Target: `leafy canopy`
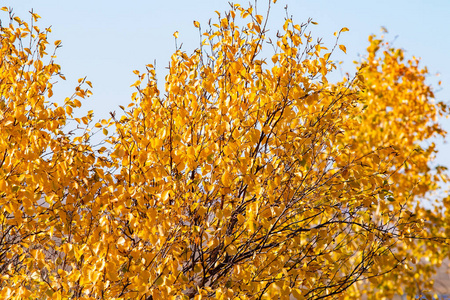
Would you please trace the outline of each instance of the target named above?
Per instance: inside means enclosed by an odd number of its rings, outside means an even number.
[[[200,48],[189,54],[177,48],[171,59],[163,91],[158,88],[154,66],[148,64],[144,73],[138,72],[131,104],[118,116],[93,124],[93,112],[76,119],[73,109],[81,106],[80,99],[89,96],[91,83],[81,78],[74,94],[59,105],[51,101],[54,77],[63,77],[53,55],[47,55],[49,29],[42,30],[33,24],[40,17],[33,12],[30,25],[9,12],[10,24],[1,28],[0,101],[0,297],[7,299],[280,299],[360,298],[364,294],[371,299],[405,293],[412,296],[432,287],[431,275],[448,253],[448,199],[432,204],[425,199],[447,179],[444,167],[430,168],[437,148],[428,139],[445,134],[437,119],[449,113],[444,103],[433,101],[433,92],[425,82],[427,71],[418,66],[418,59],[405,60],[404,52],[371,35],[366,60],[358,65],[356,76],[333,84],[326,79],[336,66],[331,54],[346,47],[337,43],[345,28],[336,33],[336,44],[329,50],[307,32],[312,21],[298,25],[288,18],[272,42],[268,35],[267,18],[236,4],[205,31],[194,21],[204,39]],[[93,136],[102,132],[106,137],[100,145],[94,145]],[[274,50],[268,57],[266,47]]]

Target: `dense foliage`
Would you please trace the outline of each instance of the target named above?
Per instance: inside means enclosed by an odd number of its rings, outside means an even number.
[[[357,75],[333,84],[326,79],[337,65],[332,59],[333,52],[347,49],[337,41],[346,28],[336,33],[336,44],[330,50],[306,32],[311,21],[297,26],[288,18],[273,42],[268,37],[266,18],[236,4],[211,27],[204,32],[197,21],[193,23],[205,37],[201,47],[189,55],[179,49],[172,55],[163,93],[157,84],[154,66],[147,64],[145,73],[135,72],[138,77],[131,103],[119,116],[112,112],[110,120],[93,121],[93,111],[77,119],[74,109],[81,106],[80,99],[89,96],[91,83],[81,78],[74,94],[59,104],[51,101],[54,78],[63,77],[53,55],[47,55],[49,29],[41,30],[33,24],[40,17],[33,13],[30,25],[11,13],[8,26],[1,26],[0,73],[0,297],[6,299],[280,299],[361,298],[364,293],[372,300],[399,294],[417,295],[432,287],[431,274],[448,255],[448,200],[430,201],[431,196],[447,179],[444,167],[431,168],[436,149],[430,138],[446,135],[437,120],[449,112],[444,103],[434,101],[432,91],[425,81],[427,73],[415,58],[406,60],[402,51],[371,35],[366,60],[357,65]],[[104,143],[94,146],[93,135],[105,134]],[[267,48],[275,51],[267,57]]]

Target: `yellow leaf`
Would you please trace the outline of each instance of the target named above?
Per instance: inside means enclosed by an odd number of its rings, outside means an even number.
[[[161,200],[164,202],[166,202],[170,197],[171,190],[165,190],[161,195]]]
[[[222,28],[227,28],[229,24],[228,25],[228,20],[227,18],[223,18],[222,20],[221,18],[221,24],[220,24]]]
[[[81,107],[82,106],[81,102],[77,99],[74,99],[73,102],[74,106],[77,107]]]
[[[197,21],[193,21],[195,27],[198,28],[200,27],[200,23]]]
[[[339,45],[339,47],[345,54],[346,52],[346,47],[343,45]]]
[[[235,245],[230,244],[226,249],[227,254],[233,256],[231,255],[235,255],[237,253],[237,249]]]
[[[176,30],[173,34],[174,37],[177,38],[178,38],[179,32],[177,31]]]
[[[272,57],[272,61],[274,64],[277,63],[278,60],[278,56],[277,55],[273,55]]]
[[[231,184],[231,176],[229,172],[227,171],[225,171],[222,176],[221,180],[223,185],[227,187],[229,187]]]
[[[34,21],[38,21],[36,20],[42,17],[35,13],[32,13],[32,18],[33,16]]]
[[[258,24],[262,24],[263,18],[263,16],[261,15],[256,15],[255,17]]]
[[[137,80],[135,83],[130,86],[131,87],[139,86],[141,84],[141,80]]]

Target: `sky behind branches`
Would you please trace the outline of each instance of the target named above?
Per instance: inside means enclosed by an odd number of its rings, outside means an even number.
[[[58,0],[1,0],[1,6],[12,7],[17,15],[26,21],[30,19],[28,12],[32,9],[43,18],[37,23],[41,28],[53,26],[49,41],[62,40],[63,47],[57,51],[57,61],[67,79],[55,85],[53,101],[61,103],[64,98],[71,95],[78,79],[85,76],[93,83],[93,96],[83,103],[83,111],[94,110],[95,118],[107,118],[110,111],[119,111],[118,105],[128,105],[133,89],[128,87],[137,80],[132,70],[144,71],[147,64],[156,62],[158,82],[162,88],[170,56],[175,50],[174,32],[179,31],[178,44],[183,43],[182,50],[190,53],[201,43],[198,31],[193,25],[193,20],[199,21],[203,28],[207,28],[208,20],[216,21],[216,10],[222,13],[230,7],[227,0],[160,1],[146,0],[113,1],[95,0],[62,1]],[[347,26],[350,31],[342,34],[339,44],[346,44],[347,54],[339,53],[333,59],[345,61],[337,71],[334,78],[341,78],[346,72],[355,73],[353,61],[360,61],[368,44],[367,39],[370,34],[381,34],[381,26],[387,28],[386,40],[393,41],[393,45],[406,50],[407,59],[413,56],[421,58],[422,66],[427,66],[430,73],[428,82],[434,86],[436,99],[450,103],[450,17],[450,1],[389,0],[369,1],[344,0],[340,1],[326,0],[307,1],[303,0],[279,0],[271,9],[269,27],[274,35],[281,27],[286,13],[284,7],[288,5],[288,13],[293,16],[295,23],[302,23],[311,18],[320,24],[310,27],[315,38],[323,38],[324,45],[331,48],[335,41],[333,33]],[[439,154],[437,163],[450,166],[450,145],[438,141]],[[264,15],[268,0],[258,0],[258,13]],[[450,132],[450,122],[443,121],[445,128]],[[2,11],[1,19],[6,21],[7,14]],[[442,86],[436,85],[441,80]],[[248,1],[239,4],[247,5]]]

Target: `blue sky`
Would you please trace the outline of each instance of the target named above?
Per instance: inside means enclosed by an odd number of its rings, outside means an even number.
[[[128,105],[133,89],[129,87],[135,80],[134,69],[144,70],[145,65],[156,60],[160,83],[164,81],[165,69],[171,55],[175,49],[173,32],[179,31],[179,43],[183,43],[183,50],[190,52],[199,44],[198,30],[192,24],[195,19],[205,26],[210,18],[215,18],[215,11],[224,12],[229,6],[227,0],[156,1],[150,0],[109,1],[99,0],[82,0],[72,1],[50,0],[2,0],[0,6],[13,7],[16,14],[26,20],[31,9],[42,17],[37,25],[44,27],[52,26],[51,40],[62,40],[63,47],[57,53],[57,59],[67,80],[56,84],[54,100],[58,102],[72,94],[78,78],[87,76],[94,86],[93,91],[94,95],[83,103],[84,110],[94,110],[96,118],[108,117],[110,111],[119,110],[117,105]],[[423,66],[427,66],[430,72],[429,82],[435,85],[436,98],[450,103],[450,17],[450,1],[398,0],[361,1],[349,0],[334,1],[330,0],[278,0],[277,4],[273,5],[270,17],[270,27],[276,32],[285,17],[284,7],[288,4],[288,10],[297,23],[302,23],[310,17],[320,24],[311,28],[314,37],[322,37],[326,46],[334,44],[333,32],[345,27],[351,29],[341,37],[341,43],[346,45],[347,55],[341,54],[334,59],[344,60],[343,71],[354,72],[352,61],[359,59],[367,45],[367,38],[371,33],[380,34],[380,26],[389,29],[388,40],[395,40],[394,46],[405,49],[408,56],[421,57]],[[439,144],[440,153],[438,163],[450,166],[450,145]],[[268,0],[259,0],[260,12],[265,7]],[[450,132],[450,122],[444,122],[445,128]],[[435,84],[442,79],[441,88]],[[5,19],[6,13],[2,12],[1,18]],[[439,72],[440,77],[433,76]]]

